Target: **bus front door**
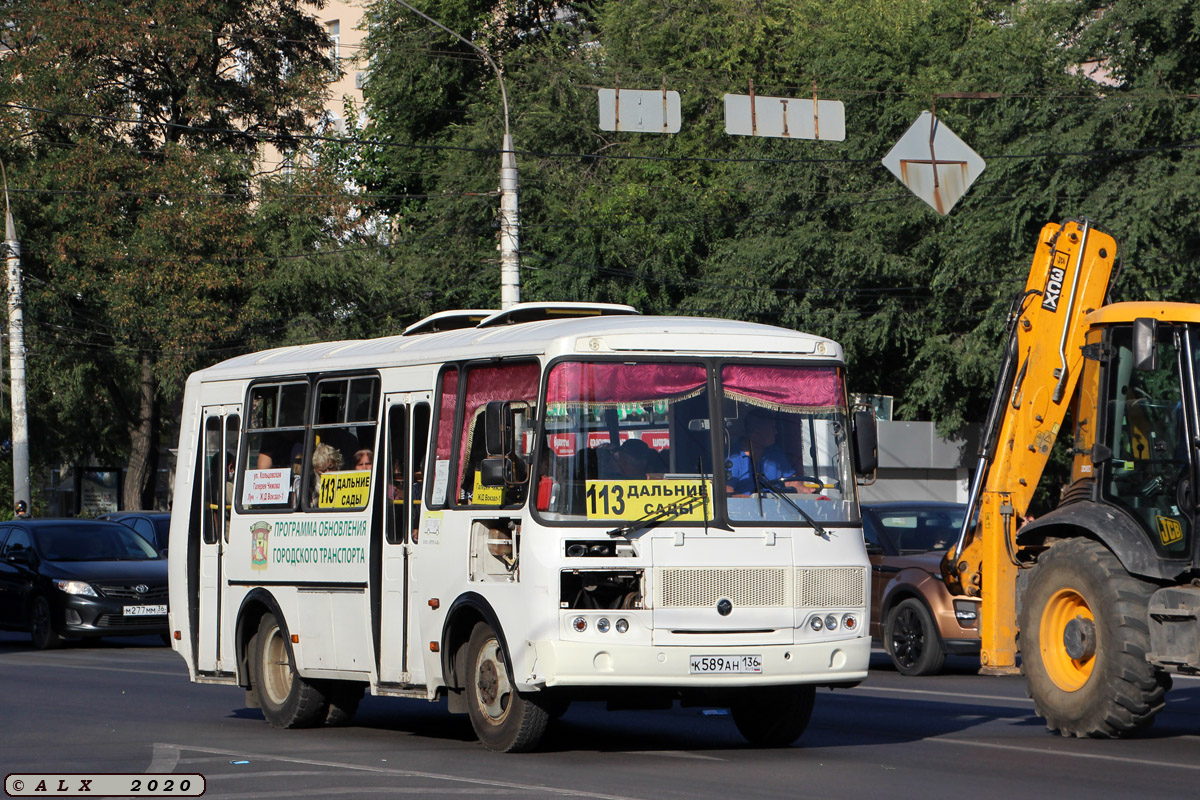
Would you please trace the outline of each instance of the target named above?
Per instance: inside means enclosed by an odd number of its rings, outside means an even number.
[[[197,671],[209,674],[233,673],[233,662],[224,663],[222,658],[231,655],[232,630],[228,630],[224,618],[229,611],[221,606],[227,583],[224,560],[229,538],[229,522],[233,499],[233,482],[240,426],[240,407],[223,406],[204,409],[201,447],[202,461],[199,478],[201,485],[199,513],[202,519],[200,544]]]
[[[409,635],[411,611],[408,604],[411,591],[409,568],[413,530],[419,530],[425,454],[428,446],[430,419],[429,393],[388,394],[385,399],[385,431],[386,457],[375,473],[384,477],[380,493],[385,507],[381,558],[377,562],[381,574],[372,576],[372,582],[379,587],[379,615],[375,625],[376,647],[380,684],[396,686],[409,686],[424,683],[421,658],[410,658]]]

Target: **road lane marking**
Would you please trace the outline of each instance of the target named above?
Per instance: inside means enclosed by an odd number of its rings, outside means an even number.
[[[721,761],[726,761],[721,758],[684,751],[674,750],[644,751],[640,750],[626,751],[627,754],[634,755],[657,756],[690,759]]]
[[[881,693],[893,692],[903,694],[926,695],[941,698],[961,698],[994,701],[1002,701],[1029,704],[1033,704],[1029,697],[1011,696],[1003,696],[950,692],[931,690],[865,686],[859,686],[852,690],[856,692],[863,691]]]
[[[258,760],[277,761],[313,766],[321,766],[347,770],[470,784],[477,787],[482,786],[494,790],[513,790],[518,792],[554,793],[563,796],[589,798],[596,800],[639,800],[630,796],[606,794],[559,787],[464,777],[454,775],[313,759],[296,758],[269,754],[242,752],[192,745],[160,743],[167,747],[173,747],[182,750],[227,755],[250,761]],[[295,790],[287,792],[273,793],[237,793],[239,798],[295,796]],[[447,792],[425,788],[417,791],[466,794],[476,790],[451,790]],[[356,789],[343,792],[324,790],[319,794],[358,792],[367,791],[363,789]]]
[[[169,745],[155,743],[152,750],[153,754],[151,762],[145,771],[148,774],[159,774],[172,773],[178,764],[180,755],[179,748]]]
[[[389,794],[426,796],[431,795],[444,795],[474,797],[479,797],[479,790],[475,788],[396,787],[390,786],[370,786],[351,788],[323,788],[305,792],[294,791],[240,792],[232,794],[217,794],[205,793],[206,800],[264,800],[268,798],[288,798],[309,796],[324,797],[349,794],[369,796]],[[528,790],[522,789],[492,789],[487,796],[521,796]]]
[[[186,673],[131,668],[125,667],[110,667],[84,663],[61,663],[50,661],[31,663],[12,662],[0,657],[0,667],[10,667],[36,669],[44,667],[54,667],[80,669],[92,671],[107,671],[124,672],[148,675],[157,675],[186,678]]]
[[[1117,756],[1106,754],[1078,753],[1014,745],[1009,745],[942,737],[929,737],[926,741],[1018,752],[1046,756],[1060,756],[1090,760],[1099,760],[1109,762],[1118,762],[1142,766],[1175,768],[1195,771],[1200,769],[1200,764],[1177,763]]]

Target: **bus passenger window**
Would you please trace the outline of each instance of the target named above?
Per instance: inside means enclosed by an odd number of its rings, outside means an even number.
[[[296,506],[298,482],[303,459],[305,415],[309,385],[305,382],[273,383],[252,386],[247,406],[246,459],[240,471],[238,496],[243,508],[292,508]]]
[[[464,401],[464,421],[459,444],[458,501],[460,505],[511,507],[523,504],[526,497],[529,466],[526,462],[530,449],[522,432],[514,435],[514,452],[505,456],[515,460],[516,481],[506,486],[483,486],[482,481],[482,462],[487,455],[485,446],[484,413],[488,403],[494,401],[506,401],[517,407],[532,408],[536,406],[539,365],[533,362],[494,365],[475,365],[468,368]],[[521,418],[529,419],[527,409]]]
[[[348,510],[365,508],[370,498],[370,483],[375,460],[377,411],[380,381],[374,375],[321,380],[317,384],[315,411],[307,451],[311,453],[307,486],[303,498],[306,508],[325,510]]]

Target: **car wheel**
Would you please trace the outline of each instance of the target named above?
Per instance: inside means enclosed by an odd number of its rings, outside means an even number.
[[[811,717],[815,696],[815,687],[811,685],[772,687],[745,690],[731,706],[730,713],[739,732],[752,744],[759,747],[787,747],[803,734]]]
[[[1081,538],[1057,543],[1040,556],[1029,577],[1020,612],[1021,654],[1029,692],[1038,715],[1044,717],[1048,728],[1067,736],[1102,738],[1120,736],[1151,725],[1156,714],[1163,708],[1172,677],[1145,661],[1151,646],[1145,611],[1154,585],[1129,575],[1111,552],[1099,543]]]
[[[44,650],[58,647],[63,643],[63,638],[54,627],[50,602],[43,596],[36,596],[31,604],[29,624],[32,643],[35,649]]]
[[[493,629],[485,623],[477,623],[467,644],[467,657],[466,688],[468,712],[473,727],[481,742],[487,749],[499,752],[525,752],[533,749],[539,744],[549,721],[549,713],[530,696],[523,695],[513,686],[504,649]]]
[[[305,680],[296,672],[294,657],[284,631],[272,613],[263,614],[254,642],[252,655],[254,691],[265,719],[274,727],[285,728],[309,727],[323,721],[328,711],[327,701],[323,693],[313,684]]]
[[[884,638],[886,650],[900,674],[911,676],[930,675],[938,673],[944,665],[945,655],[933,619],[923,603],[915,598],[908,598],[890,609],[886,618]]]

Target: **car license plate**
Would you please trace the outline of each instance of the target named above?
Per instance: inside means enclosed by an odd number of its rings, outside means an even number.
[[[155,616],[167,614],[167,607],[164,603],[159,605],[136,605],[124,606],[124,616]]]
[[[691,655],[689,659],[691,673],[706,673],[742,674],[747,673],[758,674],[762,672],[762,660],[761,655]]]

